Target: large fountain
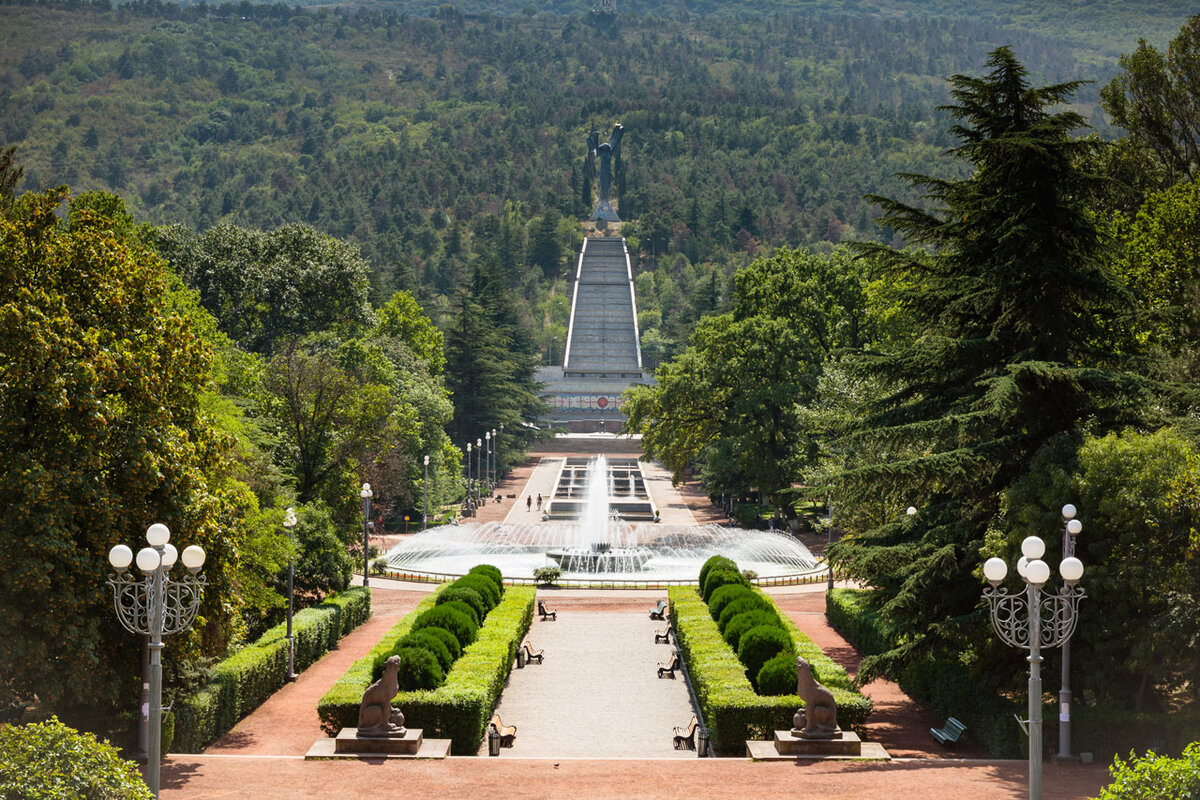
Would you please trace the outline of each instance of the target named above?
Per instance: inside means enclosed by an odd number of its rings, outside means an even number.
[[[703,561],[716,553],[732,558],[743,569],[755,571],[762,580],[810,574],[819,569],[816,560],[803,544],[784,534],[711,525],[678,525],[627,520],[645,519],[647,503],[653,520],[653,506],[637,461],[608,461],[603,457],[565,460],[545,520],[526,524],[478,523],[442,527],[423,532],[396,546],[386,555],[390,568],[402,572],[438,576],[463,574],[480,562],[496,565],[508,579],[531,579],[535,569],[545,566],[561,566],[564,579],[619,583],[695,581]]]

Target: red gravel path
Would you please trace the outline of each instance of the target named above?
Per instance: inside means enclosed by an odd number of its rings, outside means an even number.
[[[225,758],[174,756],[164,775],[162,797],[219,800],[230,798],[285,798],[300,800],[377,796],[415,798],[519,797],[525,800],[580,798],[644,798],[745,800],[831,796],[843,800],[947,800],[1021,800],[1028,796],[1024,762],[925,760],[884,763],[868,762],[753,763],[740,759],[664,760],[656,761],[611,760],[601,761],[463,757],[431,762],[307,762],[296,759]],[[1047,765],[1044,788],[1044,800],[1077,800],[1096,795],[1104,782],[1104,769],[1093,765]]]
[[[287,685],[206,750],[209,755],[303,755],[318,737],[323,736],[316,711],[318,700],[353,662],[362,657],[406,613],[416,606],[427,591],[372,591],[372,617],[340,641],[339,646],[300,674],[295,682]],[[182,755],[173,755],[172,759],[188,758]]]
[[[948,751],[933,741],[929,733],[930,727],[940,727],[944,721],[904,693],[896,683],[886,679],[877,679],[861,689],[872,700],[875,707],[868,726],[868,739],[880,742],[892,757],[915,758],[943,758],[950,757],[980,758],[985,755],[965,737],[957,752]],[[856,675],[862,655],[830,626],[825,615],[825,592],[773,596],[776,602],[796,624],[808,636],[852,676]]]

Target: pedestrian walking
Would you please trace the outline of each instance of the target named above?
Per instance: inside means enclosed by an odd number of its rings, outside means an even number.
[[[527,496],[527,512],[531,510],[532,502],[532,496],[530,495],[531,496]]]
[[[543,498],[540,492],[537,497],[537,510],[541,511],[543,502]]]

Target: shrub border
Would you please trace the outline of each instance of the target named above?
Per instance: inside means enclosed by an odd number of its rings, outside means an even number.
[[[477,752],[488,720],[506,682],[518,648],[532,622],[536,591],[534,587],[508,587],[499,603],[487,616],[474,643],[468,646],[451,668],[444,684],[437,689],[399,693],[392,703],[405,714],[406,726],[423,729],[427,737],[451,738],[454,755],[472,755]],[[370,685],[375,657],[390,651],[397,641],[408,633],[417,617],[435,603],[436,591],[396,624],[366,656],[353,664],[317,703],[322,730],[334,737],[341,728],[355,726],[363,693]]]
[[[212,680],[193,694],[178,698],[174,702],[174,742],[170,751],[180,753],[199,753],[285,685],[289,650],[285,623],[281,623],[214,667]],[[319,605],[301,611],[293,616],[293,631],[295,638],[295,669],[302,671],[325,655],[344,636],[371,616],[371,600],[369,591],[362,587],[354,587],[332,596]]]
[[[746,740],[772,739],[774,730],[791,729],[794,712],[804,703],[798,695],[760,696],[755,693],[735,652],[724,640],[706,605],[694,587],[670,588],[671,617],[681,652],[687,663],[695,694],[704,714],[711,744],[717,753],[727,755],[744,755]],[[809,661],[818,680],[833,692],[837,702],[839,722],[843,727],[861,728],[873,710],[872,701],[854,689],[851,679],[844,669],[830,658],[784,614],[779,611],[772,598],[755,588],[777,614],[793,642],[796,653]]]

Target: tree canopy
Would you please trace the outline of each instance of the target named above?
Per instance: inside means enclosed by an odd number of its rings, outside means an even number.
[[[905,645],[863,664],[868,675],[900,660],[961,651],[964,642],[978,636],[979,585],[977,575],[986,533],[1000,515],[999,493],[1027,472],[1038,451],[1082,427],[1102,432],[1150,415],[1143,380],[1121,369],[1131,345],[1116,322],[1124,290],[1104,258],[1100,233],[1088,206],[1098,180],[1080,169],[1081,155],[1099,145],[1070,135],[1084,123],[1076,112],[1051,110],[1071,97],[1077,82],[1031,88],[1025,70],[1008,48],[992,52],[985,77],[953,76],[951,113],[960,121],[951,129],[961,142],[952,152],[972,169],[960,180],[909,175],[936,207],[932,212],[879,196],[888,224],[927,249],[899,251],[876,245],[861,246],[901,288],[895,297],[919,327],[913,340],[854,357],[848,367],[884,387],[847,432],[842,445],[849,453],[887,453],[885,460],[851,459],[834,481],[840,506],[890,501],[896,510],[912,503],[920,512],[911,519],[892,518],[833,547],[832,558],[851,576],[882,590],[885,611],[896,623]],[[1021,525],[1012,525],[1013,543],[1023,537]]]

